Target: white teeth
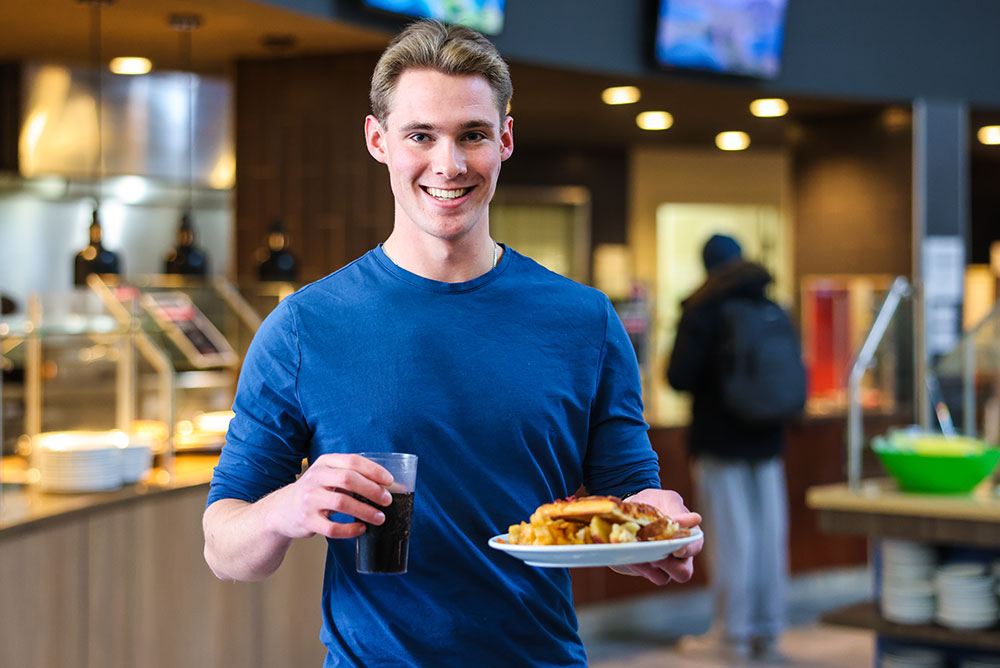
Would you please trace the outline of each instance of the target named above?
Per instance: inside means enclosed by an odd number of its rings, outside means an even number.
[[[467,188],[450,190],[427,187],[426,191],[432,196],[439,199],[455,199],[460,197],[467,193],[471,188]]]

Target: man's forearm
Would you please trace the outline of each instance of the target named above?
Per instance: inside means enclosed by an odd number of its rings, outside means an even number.
[[[264,579],[276,570],[281,563],[293,539],[281,535],[268,526],[269,505],[274,501],[270,496],[252,504],[236,499],[222,499],[210,505],[203,515],[203,527],[205,538],[204,556],[208,565],[219,579],[232,581],[252,581]]]

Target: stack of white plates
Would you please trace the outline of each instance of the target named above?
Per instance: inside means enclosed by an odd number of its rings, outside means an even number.
[[[42,491],[72,493],[111,490],[122,486],[122,450],[128,443],[127,436],[121,431],[93,432],[79,431],[75,432],[51,432],[39,435],[35,440],[33,451],[33,466],[38,469],[39,486]]]
[[[131,439],[127,446],[121,449],[121,477],[124,484],[136,483],[144,479],[151,469],[153,460],[153,446],[148,442],[137,439]]]
[[[927,649],[911,648],[913,649],[900,649],[887,651],[882,654],[880,664],[881,668],[946,668],[947,664],[945,655],[939,651]]]
[[[953,563],[939,566],[935,577],[935,586],[938,597],[938,605],[936,619],[941,625],[958,629],[982,629],[994,626],[998,619],[998,599],[995,591],[996,579],[985,563]]]
[[[885,539],[882,544],[882,576],[881,603],[882,615],[890,621],[903,624],[919,624],[928,623],[933,620],[935,611],[935,590],[932,583],[936,565],[936,553],[931,546],[921,543],[891,539]]]

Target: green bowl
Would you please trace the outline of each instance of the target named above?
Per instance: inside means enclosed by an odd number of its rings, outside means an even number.
[[[902,490],[908,492],[933,493],[968,493],[995,470],[1000,459],[1000,448],[988,446],[978,453],[961,456],[954,456],[935,454],[923,454],[872,445],[885,468],[897,482]]]

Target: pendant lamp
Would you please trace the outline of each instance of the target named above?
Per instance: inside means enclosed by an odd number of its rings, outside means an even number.
[[[77,0],[78,4],[86,6],[90,9],[90,31],[91,73],[94,78],[93,87],[95,94],[97,148],[91,172],[91,179],[94,203],[89,230],[89,245],[78,253],[74,260],[74,285],[78,287],[86,286],[86,277],[91,273],[104,274],[120,274],[121,264],[118,255],[103,246],[99,211],[101,205],[104,170],[103,135],[103,76],[101,26],[101,14],[103,6],[110,6],[114,0]]]
[[[168,21],[171,28],[178,32],[182,65],[187,75],[187,102],[186,123],[187,127],[186,174],[186,201],[182,212],[176,247],[170,251],[165,259],[164,272],[168,274],[178,274],[194,276],[206,276],[208,272],[208,256],[195,245],[195,231],[193,221],[194,155],[194,122],[195,78],[192,62],[192,34],[201,24],[201,17],[196,14],[171,14]]]
[[[287,248],[287,234],[283,219],[284,209],[285,175],[284,162],[279,156],[277,163],[276,216],[272,217],[265,247],[260,251],[260,259],[257,266],[257,278],[261,281],[298,281],[299,261]],[[278,99],[287,100],[283,84],[288,78],[285,59],[296,43],[294,36],[285,34],[269,34],[264,37],[262,43],[281,63],[281,75],[278,82]]]

